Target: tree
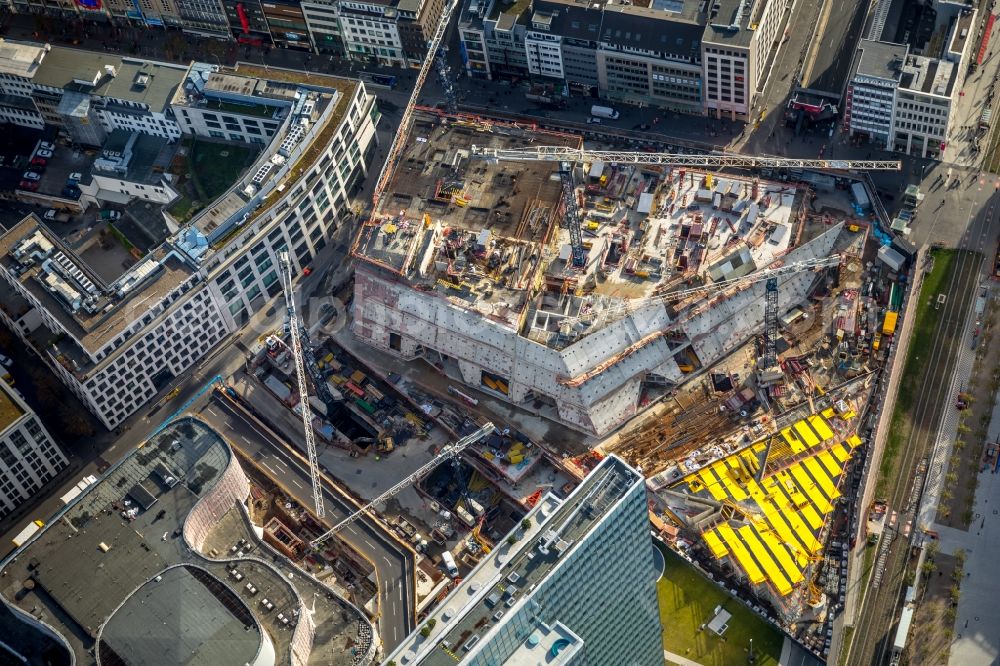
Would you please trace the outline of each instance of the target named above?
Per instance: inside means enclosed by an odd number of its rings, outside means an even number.
[[[511,546],[512,546],[516,543],[518,539],[517,538],[514,534],[512,534],[508,536],[507,540],[507,544]]]
[[[523,530],[527,530],[531,527],[531,522],[529,518],[524,518],[521,522],[521,527]]]

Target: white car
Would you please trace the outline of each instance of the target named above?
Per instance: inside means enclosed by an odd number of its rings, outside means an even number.
[[[601,124],[601,119],[597,117],[590,117],[587,122],[590,124]]]
[[[47,150],[51,151],[54,150],[55,146],[53,143],[49,142],[41,142],[39,145],[39,149],[42,150]]]
[[[13,362],[7,355],[0,354],[0,365],[6,368],[10,368],[13,364]]]
[[[33,181],[37,181],[41,179],[41,175],[37,173],[32,171],[28,171],[23,174],[23,179]]]
[[[69,175],[68,180],[71,184],[78,184],[82,179],[82,173],[78,172],[74,172]]]
[[[35,156],[45,158],[47,159],[53,157],[53,151],[46,149],[41,149],[36,152]]]

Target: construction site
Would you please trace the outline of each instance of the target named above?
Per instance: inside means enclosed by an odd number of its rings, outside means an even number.
[[[424,362],[446,381],[455,403],[475,407],[483,400],[514,405],[528,418],[546,419],[578,430],[593,451],[567,462],[582,475],[608,453],[619,455],[648,476],[656,525],[705,569],[762,602],[759,610],[820,656],[829,648],[830,623],[843,604],[850,506],[837,500],[852,489],[870,422],[871,394],[895,331],[908,260],[857,216],[844,192],[852,182],[847,175],[767,181],[756,168],[707,170],[681,162],[657,165],[655,157],[590,158],[576,137],[423,110],[417,112],[378,206],[355,242],[354,338],[404,362]],[[462,505],[455,498],[494,476],[516,481],[530,454],[530,442],[509,436],[500,446],[479,443],[444,475],[428,477],[421,487],[445,506]],[[467,526],[477,526],[482,504],[466,500]]]

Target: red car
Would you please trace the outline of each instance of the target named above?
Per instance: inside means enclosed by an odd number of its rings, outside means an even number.
[[[44,167],[47,163],[47,159],[43,157],[34,157],[29,164],[32,166],[40,166]]]
[[[40,183],[38,181],[22,180],[19,184],[19,189],[35,192],[38,188]]]

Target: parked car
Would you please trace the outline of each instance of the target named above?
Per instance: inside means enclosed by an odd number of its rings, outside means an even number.
[[[601,119],[596,117],[590,117],[587,122],[590,124],[601,124]]]
[[[30,166],[45,167],[47,164],[47,158],[35,156],[30,162]]]
[[[41,149],[36,152],[36,157],[49,158],[53,157],[53,151],[49,149]]]
[[[55,149],[55,145],[50,142],[44,142],[44,141],[39,144],[39,150],[47,150],[51,151]]]
[[[3,354],[0,354],[0,365],[6,368],[10,368],[13,364],[11,358]]]
[[[41,175],[34,171],[28,171],[23,174],[23,179],[28,180],[37,181],[41,179]]]
[[[19,189],[30,191],[36,191],[39,187],[39,181],[23,180],[19,184]]]
[[[113,210],[104,210],[99,213],[98,219],[108,221],[113,221],[117,220],[121,218],[121,212]]]
[[[68,185],[62,189],[62,195],[68,198],[74,199],[78,199],[81,195],[81,191],[77,186]]]
[[[69,175],[67,181],[67,185],[77,185],[82,179],[82,174],[79,172],[74,172]]]

